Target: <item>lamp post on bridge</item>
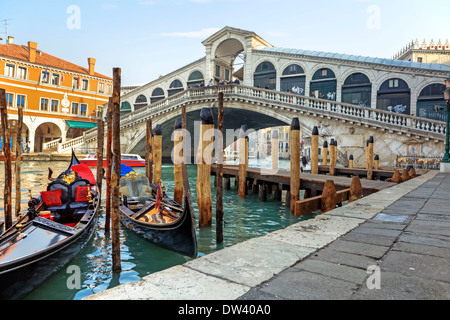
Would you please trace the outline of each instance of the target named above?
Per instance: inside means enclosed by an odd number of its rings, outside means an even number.
[[[446,103],[447,109],[446,134],[446,139],[445,152],[441,165],[441,172],[443,172],[450,173],[450,77],[445,80],[446,89],[444,92],[444,99]]]

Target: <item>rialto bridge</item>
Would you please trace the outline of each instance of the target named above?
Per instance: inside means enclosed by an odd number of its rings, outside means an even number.
[[[441,156],[444,152],[445,124],[445,105],[442,93],[445,79],[450,75],[450,67],[445,65],[366,57],[274,47],[255,33],[229,27],[225,27],[204,41],[207,56],[122,95],[121,100],[121,141],[123,153],[144,153],[144,145],[146,120],[151,118],[154,126],[161,123],[163,130],[164,157],[169,157],[172,149],[171,136],[175,119],[181,115],[181,107],[186,104],[188,115],[188,131],[193,132],[193,122],[199,120],[200,108],[207,107],[217,108],[218,91],[223,91],[225,100],[225,128],[237,129],[243,124],[256,130],[263,128],[290,124],[294,116],[300,118],[303,138],[310,136],[313,127],[318,126],[322,141],[333,138],[338,141],[341,161],[345,163],[348,156],[353,153],[357,165],[365,162],[365,142],[372,135],[375,139],[375,153],[379,154],[383,165],[392,165],[397,155],[413,152],[424,155]],[[85,132],[82,143],[84,147],[96,148],[96,130]],[[222,85],[237,79],[240,84]]]

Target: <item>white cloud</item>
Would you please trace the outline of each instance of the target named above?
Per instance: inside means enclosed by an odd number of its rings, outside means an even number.
[[[183,32],[162,33],[158,34],[160,36],[169,37],[173,37],[194,38],[206,38],[210,36],[220,30],[219,28],[204,28],[199,31]]]

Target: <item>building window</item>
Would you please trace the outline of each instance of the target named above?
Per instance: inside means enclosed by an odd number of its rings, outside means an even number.
[[[10,77],[14,77],[15,73],[15,67],[14,65],[6,64],[5,73],[5,75]]]
[[[73,89],[79,89],[79,78],[77,77],[73,77],[72,86]]]
[[[321,76],[324,76],[322,77],[327,76],[327,69],[322,69],[321,72]]]
[[[14,95],[9,93],[6,93],[6,101],[7,107],[12,108],[13,106],[13,100]]]
[[[226,69],[225,72],[225,80],[228,80],[226,81],[230,80],[230,70]]]
[[[78,113],[78,103],[72,103],[72,106],[71,113],[77,115]]]
[[[399,87],[399,83],[398,79],[392,79],[390,80],[389,81],[389,88],[397,88]]]
[[[112,86],[108,84],[106,87],[107,89],[106,88],[106,93],[107,95],[111,95],[112,93]]]
[[[45,98],[41,98],[40,109],[42,111],[48,111],[48,108],[49,100]]]
[[[80,113],[82,116],[86,116],[87,112],[87,105],[85,104],[81,104],[80,107]]]
[[[82,79],[82,90],[87,91],[88,91],[89,85],[89,81],[84,79],[83,81]]]
[[[216,69],[215,76],[220,78],[220,66],[216,65]]]
[[[58,111],[59,107],[59,101],[57,100],[52,100],[51,103],[51,111],[54,112],[58,112],[59,110]]]
[[[99,83],[98,86],[98,92],[103,94],[104,92],[104,83]]]
[[[17,105],[16,103],[17,108],[25,108],[25,104],[26,98],[24,95],[17,95]]]
[[[42,71],[41,76],[41,83],[44,83],[48,84],[49,82],[49,72],[45,71]]]
[[[97,106],[96,115],[98,118],[101,118],[103,114],[102,109],[103,111],[103,107],[101,106]]]
[[[417,60],[417,62],[422,63],[423,59],[422,57],[418,57]]]
[[[59,74],[53,74],[52,77],[52,85],[54,85],[58,86],[60,81],[59,82],[60,76]]]
[[[21,79],[26,80],[27,76],[27,68],[23,67],[18,67],[18,78]]]

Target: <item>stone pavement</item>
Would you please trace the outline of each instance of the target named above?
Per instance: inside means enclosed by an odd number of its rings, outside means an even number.
[[[371,300],[402,300],[406,299],[433,300],[446,300],[450,298],[450,175],[438,174],[438,175],[386,207],[384,210],[339,239],[288,269],[282,272],[269,281],[252,289],[239,299],[248,300],[280,299],[299,300],[308,299]],[[367,270],[372,265],[378,266],[378,273],[373,269]]]
[[[85,298],[87,300],[245,300],[360,299],[450,299],[450,175],[431,171],[422,176],[369,196],[311,220],[304,221],[262,237],[249,240],[163,271],[151,274],[134,283],[128,283]]]

